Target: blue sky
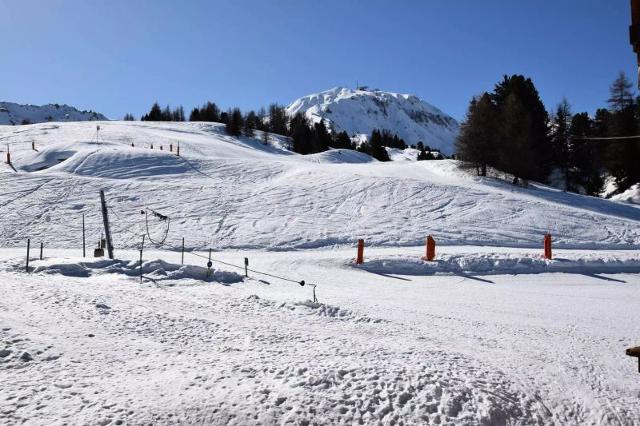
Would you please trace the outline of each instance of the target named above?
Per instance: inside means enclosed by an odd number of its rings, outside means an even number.
[[[28,103],[65,103],[102,112],[111,118],[120,118],[129,111],[138,117],[155,101],[174,106],[181,104],[187,109],[211,99],[224,108],[239,106],[245,111],[275,102],[286,104],[300,96],[338,86],[354,87],[356,82],[385,90],[415,94],[459,119],[464,117],[469,98],[493,87],[503,74],[519,73],[532,77],[549,109],[566,96],[576,111],[592,111],[605,104],[609,84],[622,69],[635,81],[635,59],[628,41],[629,2],[625,0],[413,0],[356,0],[188,1],[0,0],[0,100]]]

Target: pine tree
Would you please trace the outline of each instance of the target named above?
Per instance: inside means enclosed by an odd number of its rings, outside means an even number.
[[[456,152],[459,158],[464,162],[475,166],[478,176],[486,176],[488,166],[497,166],[497,151],[496,140],[498,128],[498,112],[489,94],[485,92],[480,98],[471,100],[467,114],[466,120],[462,124],[460,132],[456,141]],[[427,151],[432,151],[429,147]],[[422,145],[421,141],[418,145]]]
[[[601,191],[604,182],[601,175],[602,163],[602,157],[599,142],[582,139],[587,137],[594,136],[594,122],[585,111],[584,113],[575,114],[572,119],[569,132],[573,138],[571,146],[571,153],[570,190],[579,192],[583,192],[590,195],[598,195]]]
[[[563,99],[557,108],[553,120],[553,128],[551,136],[551,141],[554,163],[559,169],[562,174],[564,181],[564,190],[574,190],[570,180],[571,158],[571,149],[570,129],[572,117],[571,109],[567,100]]]
[[[232,136],[239,136],[242,134],[242,130],[244,126],[242,112],[239,108],[232,109],[227,112],[228,117],[228,121],[225,128],[227,133]]]
[[[610,97],[608,101],[611,111],[616,112],[620,112],[632,106],[634,101],[633,94],[631,90],[633,84],[629,81],[624,72],[620,72],[618,76],[614,81],[610,87]]]
[[[313,152],[312,142],[313,134],[307,119],[302,113],[297,113],[290,121],[291,136],[293,141],[292,151],[305,155]]]
[[[195,107],[197,108],[193,108],[190,114],[189,121],[193,122],[194,121],[202,121],[199,108]]]
[[[135,121],[135,117],[130,113],[126,113],[123,119],[125,121]]]
[[[243,134],[248,137],[252,137],[255,136],[255,132],[257,125],[258,118],[255,111],[251,111],[245,116],[244,121]]]
[[[632,85],[628,80],[624,73],[620,73],[610,87],[608,131],[607,136],[612,137],[636,136],[639,130],[638,121],[638,104],[634,99],[631,89]],[[640,169],[637,164],[640,153],[640,143],[627,140],[612,140],[606,145],[605,163],[610,173],[615,179],[618,192],[624,191],[634,184],[640,181]]]
[[[340,149],[353,149],[353,145],[351,140],[347,133],[344,130],[336,135],[335,139],[332,146],[335,148]]]
[[[499,149],[497,162],[498,168],[515,176],[514,183],[520,178],[546,181],[551,170],[552,160],[549,137],[548,114],[531,79],[526,78],[522,75],[504,76],[503,81],[497,84],[491,97],[498,111],[500,125],[497,133],[498,139],[495,146]]]
[[[312,144],[311,148],[313,153],[317,153],[325,151],[328,149],[332,141],[332,139],[325,125],[323,119],[319,122],[314,124],[313,129]]]
[[[287,122],[287,118],[286,113],[284,107],[280,106],[276,104],[272,104],[269,108],[269,132],[283,135],[288,135]]]
[[[149,113],[145,114],[142,118],[141,116],[141,121],[163,121],[162,115],[163,116],[161,107],[159,106],[158,102],[155,102],[152,106]]]

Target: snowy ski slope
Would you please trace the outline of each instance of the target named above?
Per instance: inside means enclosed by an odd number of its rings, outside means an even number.
[[[167,245],[177,247],[184,236],[189,247],[291,249],[350,245],[358,238],[365,238],[370,246],[420,246],[429,233],[441,244],[469,244],[539,248],[543,234],[551,231],[559,248],[636,248],[640,246],[640,208],[624,203],[565,193],[538,185],[525,189],[493,179],[480,179],[461,172],[454,161],[440,161],[380,163],[361,153],[337,150],[303,157],[286,150],[287,140],[272,136],[268,146],[259,140],[226,136],[222,125],[207,123],[99,122],[102,129],[96,144],[96,123],[58,123],[0,127],[0,148],[9,142],[14,170],[5,164],[0,165],[0,246],[21,246],[29,236],[56,247],[76,247],[80,244],[81,214],[85,213],[89,240],[98,240],[102,226],[98,198],[99,189],[105,189],[112,214],[115,246],[134,247],[145,225],[140,209],[148,207],[171,217]],[[151,222],[151,233],[163,234],[164,225]],[[181,148],[181,157],[168,152],[169,144]],[[37,152],[30,150],[34,140]]]

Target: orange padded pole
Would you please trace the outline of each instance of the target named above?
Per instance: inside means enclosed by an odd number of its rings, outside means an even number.
[[[436,245],[435,241],[431,235],[429,235],[426,239],[425,243],[426,249],[426,253],[424,257],[423,256],[423,260],[429,261],[433,261],[435,257],[435,249]]]
[[[551,234],[546,234],[544,238],[544,255],[545,259],[547,259],[551,260],[552,258],[552,238]]]
[[[358,245],[356,263],[358,264],[362,264],[364,260],[364,242],[363,238],[358,240]]]

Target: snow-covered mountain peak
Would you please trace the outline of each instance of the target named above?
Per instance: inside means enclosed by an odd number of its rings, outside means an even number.
[[[457,121],[434,106],[413,95],[366,89],[354,89],[342,87],[336,87],[329,90],[305,96],[296,100],[287,107],[287,114],[292,115],[303,113],[313,122],[323,121],[335,132],[346,131],[350,136],[369,135],[375,129],[385,129],[399,136],[409,144],[416,144],[420,142],[448,154],[453,153],[453,144],[459,129]]]
[[[88,121],[104,121],[108,119],[102,114],[92,111],[81,111],[69,105],[49,104],[40,106],[34,105],[25,105],[9,102],[0,102],[0,125],[11,125],[32,124],[46,122],[65,122]]]

